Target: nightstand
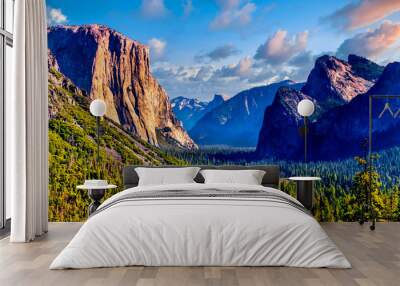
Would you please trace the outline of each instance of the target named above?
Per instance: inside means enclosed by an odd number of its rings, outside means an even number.
[[[101,203],[100,201],[104,196],[106,190],[109,189],[113,189],[118,187],[115,185],[96,186],[80,185],[76,187],[78,188],[76,189],[83,189],[88,191],[89,196],[93,201],[90,205],[88,211],[89,216],[97,210]]]
[[[297,186],[297,200],[304,205],[304,207],[308,209],[310,211],[313,205],[313,191],[314,181],[318,181],[322,179],[319,177],[308,177],[304,176],[306,177],[290,177],[289,180],[296,182]]]

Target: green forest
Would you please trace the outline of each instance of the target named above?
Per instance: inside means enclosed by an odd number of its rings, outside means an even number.
[[[306,165],[302,163],[270,160],[256,162],[251,149],[235,149],[223,147],[206,148],[193,151],[171,150],[161,150],[126,132],[116,123],[106,119],[101,120],[102,134],[101,138],[100,165],[96,167],[95,158],[96,147],[95,138],[95,118],[89,114],[89,102],[83,91],[76,88],[71,81],[52,68],[49,74],[49,168],[50,172],[49,191],[49,221],[84,221],[87,217],[87,210],[90,200],[86,191],[76,189],[76,186],[83,183],[85,179],[101,177],[111,183],[116,184],[119,188],[106,194],[106,198],[121,190],[122,182],[122,166],[132,164],[144,165],[237,164],[277,164],[281,166],[282,177],[280,189],[294,196],[296,191],[293,183],[285,179],[290,176],[304,174],[321,177],[322,181],[317,183],[315,188],[313,214],[318,221],[357,221],[361,215],[368,216],[365,206],[367,198],[366,194],[370,181],[365,153],[356,158],[332,162],[312,162]],[[380,153],[374,157],[374,167],[371,178],[373,211],[380,220],[400,220],[400,193],[399,189],[400,177],[400,148],[394,148]]]
[[[311,162],[307,163],[272,160],[255,161],[254,156],[254,150],[250,148],[241,148],[211,147],[198,151],[185,151],[167,150],[169,154],[192,164],[209,165],[219,165],[240,164],[245,165],[258,164],[278,164],[281,168],[281,180],[280,189],[296,197],[296,185],[285,178],[293,176],[317,176],[323,179],[315,184],[314,199],[312,213],[318,221],[358,221],[362,215],[368,219],[369,213],[366,209],[364,215],[362,210],[367,208],[367,197],[370,186],[370,173],[368,169],[368,157],[366,151],[354,158],[329,162]],[[400,192],[399,188],[400,182],[400,148],[396,147],[378,153],[372,156],[371,191],[373,211],[379,220],[400,221]]]
[[[111,120],[102,120],[101,125],[102,130],[100,156],[100,165],[96,166],[95,156],[96,148],[95,136],[96,132],[96,123],[95,118],[89,114],[89,101],[82,91],[76,88],[71,81],[52,68],[49,75],[49,172],[49,221],[81,221],[87,219],[87,211],[90,200],[86,191],[76,189],[76,186],[82,184],[85,179],[103,178],[118,186],[122,186],[122,167],[129,164],[150,165],[181,165],[185,162],[167,154],[155,147],[127,133]],[[122,189],[119,188],[113,191],[109,191],[105,196],[108,197]]]

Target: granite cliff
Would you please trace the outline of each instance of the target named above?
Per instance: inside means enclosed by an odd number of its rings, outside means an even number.
[[[261,157],[265,157],[265,155],[282,159],[298,160],[302,158],[303,144],[303,138],[299,134],[298,130],[303,124],[303,118],[297,113],[297,106],[300,101],[304,99],[308,99],[313,101],[316,106],[317,102],[312,98],[297,90],[286,87],[281,87],[277,92],[272,105],[268,106],[265,111],[262,127],[260,131],[257,149],[257,154]]]
[[[327,109],[347,103],[359,94],[365,93],[374,84],[366,79],[353,72],[351,64],[332,56],[325,55],[317,59],[314,67],[310,73],[306,83],[301,91],[310,96],[319,102],[321,106]]]
[[[171,105],[167,94],[151,73],[150,66],[149,50],[147,46],[135,41],[112,29],[99,25],[85,25],[81,26],[53,26],[48,29],[48,46],[58,65],[60,72],[70,79],[79,88],[85,91],[90,99],[100,98],[105,100],[107,107],[106,116],[120,125],[126,130],[154,145],[161,145],[162,142],[189,149],[197,147],[180,124],[173,113]]]
[[[367,136],[368,128],[368,94],[387,94],[399,92],[397,81],[399,74],[394,64],[388,65],[383,73],[380,66],[364,58],[353,55],[349,56],[349,63],[334,57],[325,55],[317,59],[314,67],[310,74],[306,83],[299,93],[288,89],[280,89],[277,94],[274,103],[266,109],[263,124],[261,128],[257,148],[257,155],[262,158],[269,156],[282,159],[298,160],[303,158],[304,148],[303,139],[297,130],[304,125],[296,109],[298,102],[302,99],[307,98],[315,102],[317,106],[316,111],[310,119],[311,123],[309,127],[309,158],[313,160],[332,160],[360,154],[360,142]],[[381,111],[382,101],[376,103],[376,109]]]

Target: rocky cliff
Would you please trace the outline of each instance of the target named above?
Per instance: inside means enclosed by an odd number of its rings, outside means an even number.
[[[309,127],[309,160],[334,160],[338,158],[344,158],[360,154],[362,150],[360,144],[368,134],[368,94],[397,94],[400,90],[400,86],[397,82],[400,75],[396,64],[388,65],[383,73],[379,71],[379,66],[369,60],[355,56],[349,56],[351,64],[330,56],[323,56],[318,58],[305,86],[301,90],[301,94],[288,90],[279,90],[276,100],[265,112],[264,121],[260,134],[257,149],[258,156],[263,158],[271,156],[281,159],[298,160],[303,157],[303,139],[299,134],[298,130],[303,124],[295,108],[301,99],[308,98],[314,101],[318,107],[312,118]],[[393,117],[383,121],[379,121],[376,125],[382,132],[384,124],[389,125],[394,124]],[[382,110],[385,101],[376,101],[374,107],[374,119],[378,116],[375,110]],[[374,85],[375,77],[380,75],[378,79]]]
[[[333,160],[339,158],[344,158],[356,155],[360,155],[362,151],[361,144],[368,138],[369,122],[369,95],[400,95],[400,63],[396,62],[387,65],[382,74],[375,84],[367,93],[357,96],[353,101],[346,105],[334,109],[324,114],[317,122],[313,123],[314,132],[310,134],[312,141],[316,143],[314,151],[315,158],[319,159],[324,158],[328,160]],[[380,115],[388,101],[394,114],[400,110],[400,99],[390,100],[384,99],[374,99],[372,112],[373,126],[373,133],[374,151],[395,146],[400,144],[400,136],[398,132],[400,125],[400,117],[394,118],[388,111],[380,116]]]
[[[287,89],[280,89],[273,104],[266,109],[257,147],[258,156],[264,158],[269,156],[281,159],[298,160],[303,156],[303,139],[299,134],[298,130],[303,124],[295,108],[301,99],[308,98],[314,101],[317,105],[317,109],[312,118],[309,127],[309,160],[335,160],[360,155],[363,151],[361,145],[368,137],[369,95],[400,95],[400,63],[392,63],[386,66],[382,73],[379,66],[372,62],[360,57],[354,56],[349,57],[351,64],[329,56],[324,56],[318,59],[301,94]],[[400,136],[396,131],[400,126],[399,118],[393,118],[388,111],[383,116],[379,116],[388,100],[384,99],[374,100],[372,113],[374,150],[378,150],[395,146],[400,144]],[[394,113],[400,110],[400,100],[392,100],[390,105]]]
[[[184,162],[163,152],[158,148],[147,143],[122,129],[120,125],[104,118],[101,122],[102,133],[100,147],[100,165],[96,161],[96,121],[89,111],[90,100],[86,92],[75,86],[73,82],[63,75],[57,68],[57,63],[54,58],[50,56],[49,61],[48,97],[49,105],[49,173],[49,221],[83,221],[87,219],[87,208],[91,201],[86,192],[77,191],[76,186],[82,183],[86,179],[104,179],[118,186],[122,186],[122,168],[128,164],[141,165],[182,165]],[[121,190],[119,188],[106,193],[106,198]]]
[[[310,74],[305,85],[302,89],[303,93],[308,95],[317,100],[322,107],[326,109],[348,103],[359,94],[365,93],[374,84],[354,73],[350,64],[332,56],[325,55],[317,59],[315,65]]]
[[[304,140],[299,133],[299,129],[303,124],[303,118],[297,113],[297,106],[300,101],[304,99],[310,99],[317,105],[316,101],[312,98],[299,91],[286,87],[281,87],[277,92],[272,105],[266,108],[257,146],[257,152],[258,156],[263,158],[268,157],[283,159],[298,160],[303,158],[303,144]]]
[[[67,76],[76,86],[85,91],[91,99],[99,98],[104,99],[107,105],[106,116],[120,125],[126,130],[155,145],[160,145],[160,142],[170,142],[181,147],[190,149],[197,147],[174,116],[167,94],[150,72],[149,48],[107,27],[99,25],[85,25],[83,26],[56,26],[48,28],[48,42],[49,48],[58,64],[60,72]]]

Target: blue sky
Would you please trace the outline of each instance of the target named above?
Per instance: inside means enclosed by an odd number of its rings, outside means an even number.
[[[243,89],[285,79],[304,81],[313,65],[315,58],[323,53],[329,53],[345,59],[349,53],[356,53],[383,64],[397,59],[400,34],[400,0],[341,0],[329,1],[307,0],[300,1],[292,0],[162,0],[47,0],[49,24],[79,25],[84,24],[105,24],[132,38],[150,46],[152,71],[171,97],[182,96],[209,99],[216,93],[221,93],[231,96]]]

